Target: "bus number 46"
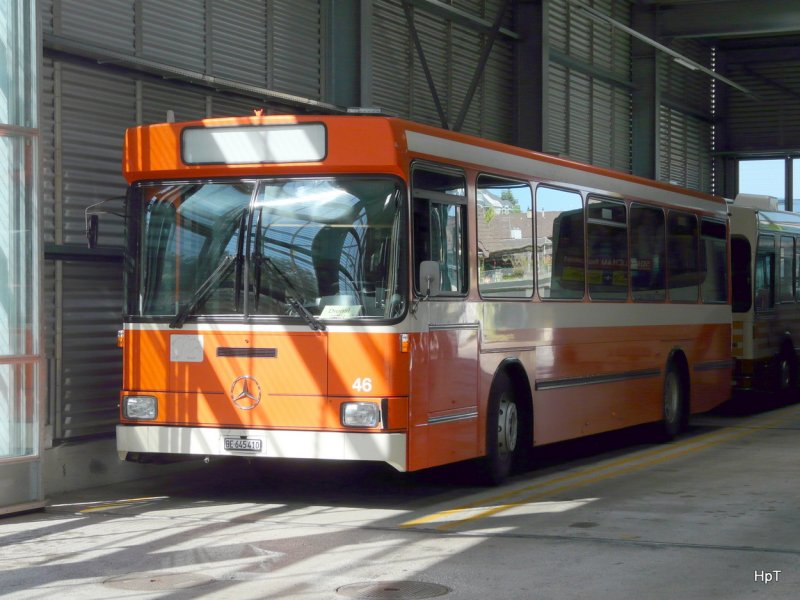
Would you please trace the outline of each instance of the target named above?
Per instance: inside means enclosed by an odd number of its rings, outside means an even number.
[[[352,389],[358,392],[368,393],[372,391],[372,378],[357,378],[352,385]]]

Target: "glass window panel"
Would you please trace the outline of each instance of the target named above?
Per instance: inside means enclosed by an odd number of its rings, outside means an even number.
[[[21,456],[38,452],[36,445],[36,383],[38,343],[37,293],[38,287],[38,263],[35,259],[35,207],[32,168],[35,144],[33,140],[11,136],[0,136],[0,279],[3,283],[0,287],[0,457]]]
[[[731,237],[731,261],[732,283],[732,308],[733,312],[746,312],[750,310],[752,303],[751,256],[751,250],[749,241],[743,237]]]
[[[38,453],[37,426],[37,415],[35,399],[37,394],[36,385],[36,377],[37,365],[32,361],[6,362],[0,358],[0,458],[26,456]]]
[[[778,275],[779,297],[779,302],[794,302],[794,267],[793,263],[794,255],[794,241],[792,237],[784,236],[780,236],[780,253],[778,261]]]
[[[597,300],[626,300],[628,292],[628,258],[626,209],[624,203],[605,199],[590,197],[587,206],[588,269],[587,273],[590,298]]]
[[[701,220],[701,298],[704,303],[725,303],[727,299],[727,253],[726,240],[727,232],[725,223],[706,219]]]
[[[792,183],[793,191],[792,195],[793,201],[793,212],[800,212],[800,159],[796,158],[792,160]]]
[[[775,260],[775,237],[770,235],[761,235],[758,240],[758,246],[755,265],[755,278],[754,287],[755,307],[756,311],[763,311],[773,309],[775,298],[774,280]]]
[[[466,260],[466,213],[464,201],[465,180],[462,174],[436,170],[416,169],[413,174],[414,215],[413,228],[414,241],[415,287],[419,282],[419,267],[422,262],[428,260],[439,262],[441,290],[443,294],[465,294],[468,288],[468,282]]]
[[[672,211],[668,217],[668,245],[668,274],[669,296],[672,301],[681,302],[696,302],[698,298],[698,233],[697,220],[694,215]]]
[[[36,104],[37,92],[34,66],[36,62],[36,54],[32,24],[36,23],[35,12],[36,2],[5,1],[0,3],[0,123],[35,129],[37,125]]]
[[[779,209],[784,210],[786,166],[786,161],[782,159],[765,159],[761,160],[739,160],[738,165],[738,193],[742,193],[773,196],[778,199]]]
[[[533,211],[531,190],[528,184],[489,176],[480,176],[477,181],[477,218],[479,274],[479,290],[483,297],[531,297],[533,293]]]
[[[584,225],[582,199],[578,192],[540,186],[536,189],[537,276],[539,296],[545,299],[581,299],[584,295],[585,267],[584,252]]]
[[[665,281],[666,257],[665,240],[665,220],[663,211],[658,208],[632,204],[630,211],[631,264],[631,276],[632,296],[635,301],[662,301],[666,298]]]

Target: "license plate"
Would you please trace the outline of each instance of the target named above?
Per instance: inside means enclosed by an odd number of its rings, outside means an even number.
[[[260,452],[262,451],[262,439],[246,438],[242,438],[224,437],[224,450],[229,451]]]

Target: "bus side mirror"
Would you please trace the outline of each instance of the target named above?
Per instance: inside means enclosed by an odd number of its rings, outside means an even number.
[[[425,298],[427,298],[439,295],[441,291],[440,268],[440,263],[437,261],[423,261],[420,263],[419,276],[419,289]]]
[[[95,249],[97,245],[98,237],[99,218],[97,214],[88,215],[86,221],[86,234],[88,246],[91,249]]]

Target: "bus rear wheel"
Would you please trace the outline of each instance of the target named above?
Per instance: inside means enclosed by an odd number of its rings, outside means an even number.
[[[661,436],[665,442],[674,438],[680,431],[683,426],[685,401],[684,395],[685,391],[681,375],[673,365],[669,365],[664,379],[663,388],[663,418],[661,426]]]
[[[490,398],[488,405],[486,436],[486,455],[481,462],[481,478],[483,482],[492,485],[497,485],[503,482],[508,476],[514,463],[519,444],[519,413],[513,388],[507,376],[501,375],[493,386],[494,390]]]
[[[778,369],[776,386],[778,392],[784,400],[797,400],[798,361],[793,348],[788,346],[783,348],[781,352],[778,356]]]

